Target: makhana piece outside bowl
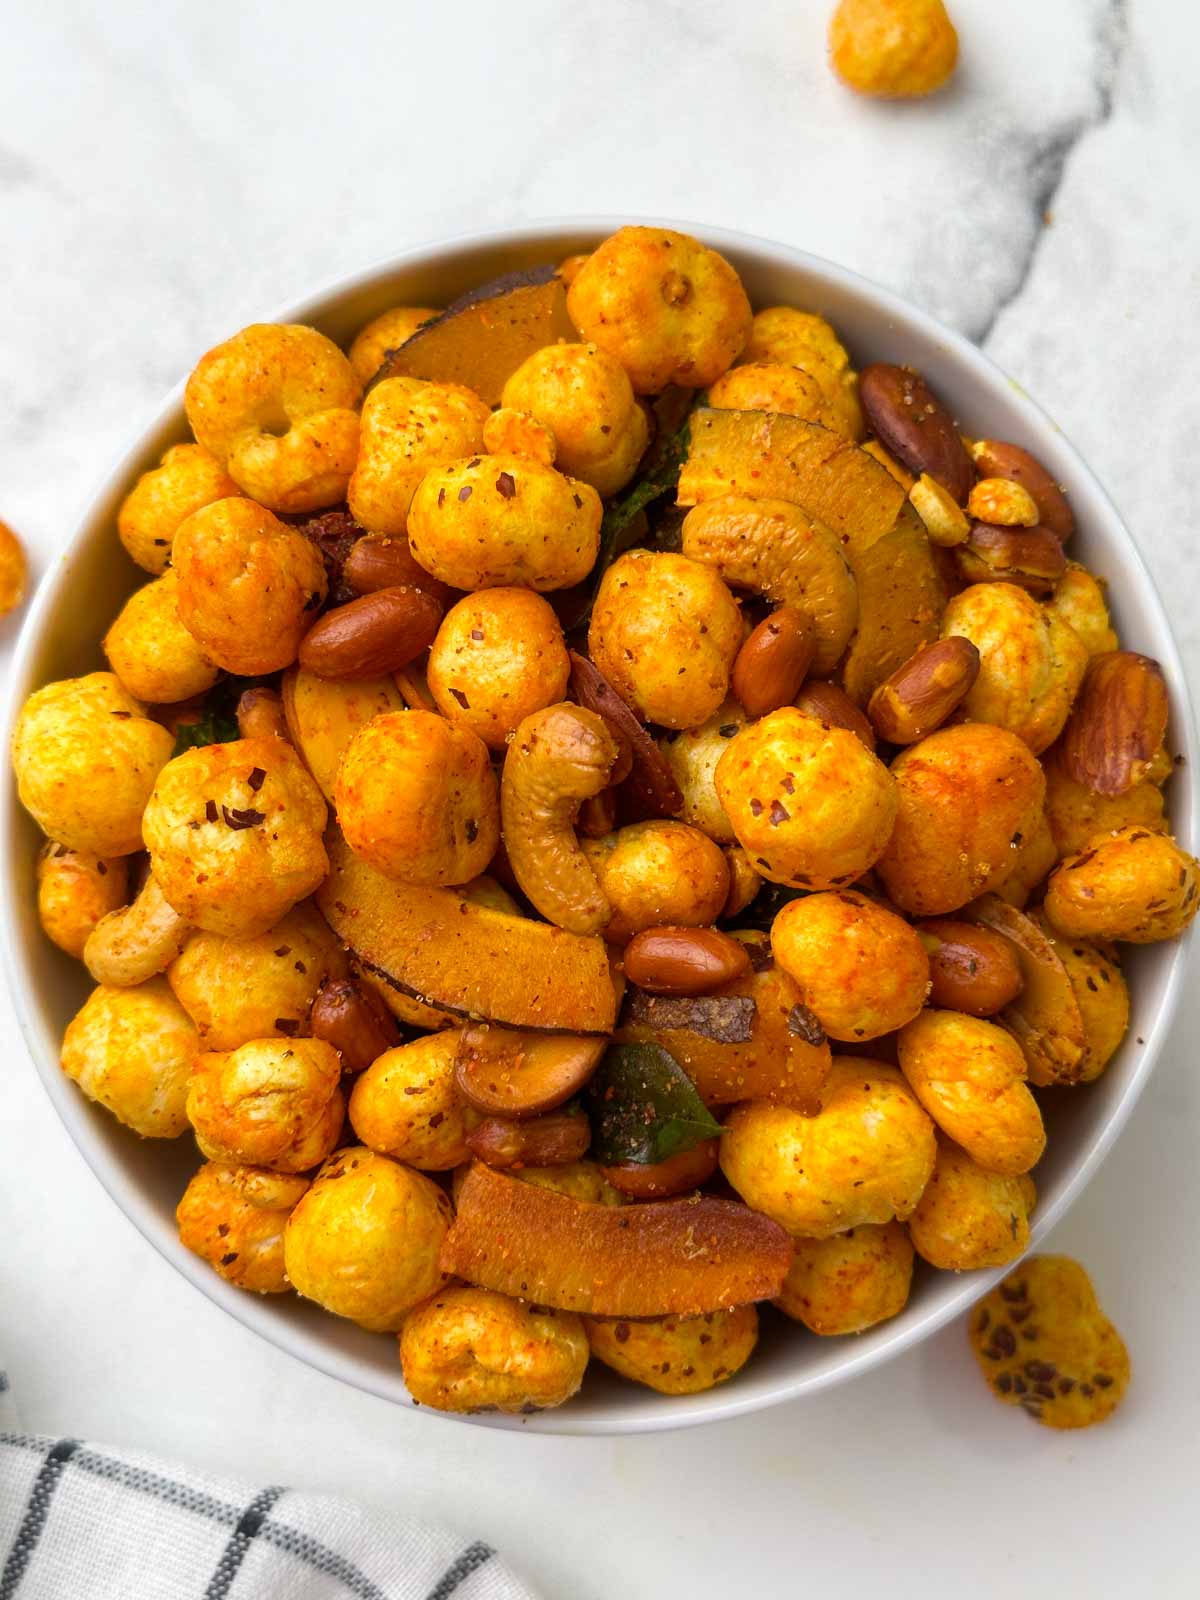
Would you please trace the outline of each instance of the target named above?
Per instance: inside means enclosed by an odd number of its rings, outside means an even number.
[[[782,303],[818,311],[833,321],[859,365],[879,359],[917,366],[971,433],[1013,440],[1031,448],[1070,492],[1079,526],[1072,552],[1109,580],[1109,597],[1123,643],[1158,658],[1169,682],[1173,748],[1186,758],[1168,791],[1174,832],[1195,853],[1198,770],[1195,735],[1182,667],[1160,600],[1128,530],[1097,480],[1048,417],[974,346],[904,301],[844,269],[787,246],[713,228],[673,223],[704,238],[734,263],[756,308]],[[327,1374],[392,1401],[408,1404],[393,1337],[369,1334],[293,1297],[259,1297],[235,1289],[180,1245],[173,1208],[198,1160],[191,1140],[142,1142],[82,1097],[58,1066],[60,1036],[90,987],[85,970],[52,947],[39,930],[35,908],[34,861],[41,836],[18,804],[10,775],[0,794],[0,828],[10,864],[1,910],[6,958],[18,1016],[45,1088],[76,1144],[106,1190],[150,1242],[201,1291],[272,1343]],[[487,1415],[466,1419],[487,1426],[557,1433],[631,1433],[698,1424],[794,1399],[866,1371],[929,1336],[985,1292],[1003,1273],[940,1274],[919,1264],[912,1295],[902,1315],[855,1338],[820,1339],[774,1316],[764,1318],[764,1338],[748,1367],[726,1386],[695,1396],[672,1399],[621,1381],[594,1362],[581,1395],[561,1410],[517,1418]],[[123,556],[115,532],[115,510],[137,473],[154,463],[167,445],[187,436],[181,383],[101,487],[78,531],[38,590],[19,643],[5,710],[5,749],[17,710],[34,687],[103,665],[98,639],[126,596],[146,577]],[[1134,1012],[1128,1038],[1102,1078],[1092,1086],[1042,1095],[1050,1142],[1036,1174],[1040,1201],[1031,1231],[1035,1248],[1094,1176],[1133,1108],[1169,1032],[1183,981],[1190,940],[1127,951]],[[586,217],[501,230],[416,249],[285,308],[276,320],[313,323],[344,346],[365,322],[392,304],[440,305],[492,277],[585,250],[628,219]]]

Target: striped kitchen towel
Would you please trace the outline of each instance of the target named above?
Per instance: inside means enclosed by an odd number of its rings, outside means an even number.
[[[259,1487],[216,1477],[142,1455],[66,1438],[52,1439],[19,1432],[11,1391],[0,1371],[0,1600],[345,1600],[535,1600],[487,1544],[413,1520],[330,1497],[275,1486]]]

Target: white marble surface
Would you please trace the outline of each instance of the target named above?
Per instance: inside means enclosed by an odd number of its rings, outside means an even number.
[[[1200,669],[1192,490],[1200,214],[1195,188],[1200,22],[1180,0],[954,0],[964,59],[954,90],[927,106],[887,107],[854,102],[826,74],[823,35],[828,0],[766,0],[736,7],[711,0],[517,0],[512,4],[194,5],[117,0],[102,9],[46,0],[7,16],[0,76],[0,513],[23,530],[41,567],[69,534],[83,496],[160,395],[218,337],[317,282],[422,239],[521,218],[586,211],[696,217],[800,243],[885,281],[976,336],[1044,403],[1099,470],[1143,543],[1193,673]],[[244,1473],[328,1488],[454,1521],[503,1545],[549,1596],[657,1595],[680,1580],[697,1600],[740,1592],[857,1595],[876,1582],[895,1595],[1195,1594],[1194,1516],[1200,1388],[1191,1332],[1200,1319],[1195,998],[1128,1133],[1055,1242],[1089,1262],[1133,1349],[1138,1381],[1118,1418],[1092,1435],[1054,1436],[989,1403],[971,1369],[960,1326],[870,1377],[806,1403],[694,1433],[625,1440],[555,1440],[454,1427],[344,1390],[267,1348],[186,1287],[114,1210],[67,1141],[38,1086],[2,997],[0,1344],[29,1426],[131,1443]],[[0,623],[0,664],[15,631]]]

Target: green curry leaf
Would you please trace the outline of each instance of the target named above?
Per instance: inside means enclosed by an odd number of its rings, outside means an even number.
[[[591,1155],[606,1166],[630,1163],[657,1164],[720,1134],[720,1126],[705,1107],[689,1077],[666,1050],[654,1043],[616,1044],[609,1049],[587,1088],[593,1132]]]

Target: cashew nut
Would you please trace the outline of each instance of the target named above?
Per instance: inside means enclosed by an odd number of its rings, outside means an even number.
[[[524,894],[541,914],[558,926],[578,934],[597,933],[608,921],[612,910],[577,839],[573,826],[581,803],[605,789],[618,756],[618,745],[601,717],[571,703],[560,703],[526,717],[518,726],[505,758],[501,784],[502,827],[510,865]]]
[[[83,960],[93,979],[98,983],[114,987],[132,987],[162,973],[180,953],[191,928],[167,902],[155,878],[151,874],[132,903],[103,917],[88,938],[83,951]]]
[[[835,533],[808,517],[800,507],[787,501],[727,495],[698,505],[689,512],[682,527],[683,555],[714,568],[730,586],[757,591],[776,604],[796,606],[810,618],[818,641],[811,672],[819,678],[830,673],[841,659],[858,620],[857,584]]]

